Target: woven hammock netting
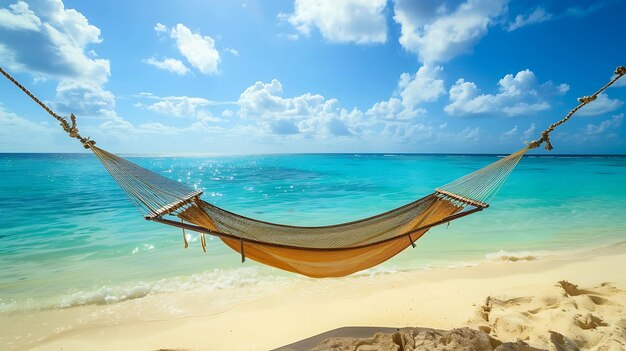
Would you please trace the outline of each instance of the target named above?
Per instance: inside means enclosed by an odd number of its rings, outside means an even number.
[[[564,123],[579,109],[595,100],[599,94],[626,74],[626,68],[619,66],[611,80],[594,94],[579,99],[579,104],[562,119],[548,127],[539,139],[529,143],[526,147],[485,167],[436,189],[430,194],[411,203],[381,214],[352,222],[328,226],[314,227],[304,227],[275,224],[248,218],[225,210],[201,200],[202,191],[194,189],[144,168],[95,146],[95,142],[79,135],[74,115],[70,115],[70,121],[56,114],[0,67],[0,72],[16,85],[58,121],[69,136],[78,139],[84,147],[91,150],[146,219],[194,230],[200,232],[203,249],[206,245],[204,234],[216,235],[227,245],[242,256],[281,269],[313,277],[339,277],[372,267],[391,258],[415,242],[434,226],[440,225],[487,208],[489,203],[526,152],[543,144],[548,151],[552,149],[549,134],[558,126]],[[176,223],[166,217],[180,219]]]
[[[303,227],[274,224],[245,217],[214,206],[200,199],[201,192],[148,170],[120,157],[92,145],[91,149],[116,181],[146,218],[156,218],[166,213],[218,234],[224,243],[246,257],[271,266],[313,277],[331,277],[342,276],[374,266],[394,256],[412,244],[428,231],[430,226],[472,209],[482,209],[500,187],[528,149],[523,149],[499,160],[486,167],[439,188],[433,193],[411,203],[376,216],[352,222],[322,227]]]

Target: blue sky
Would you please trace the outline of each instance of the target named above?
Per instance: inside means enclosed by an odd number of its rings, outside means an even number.
[[[620,16],[626,11],[626,1],[554,1],[478,0],[456,1],[363,0],[229,1],[30,1],[0,0],[0,64],[62,115],[77,114],[81,133],[93,137],[103,149],[124,153],[189,154],[200,153],[234,154],[296,152],[449,152],[506,153],[520,148],[576,104],[576,98],[593,92],[607,81],[617,65],[626,65],[625,22]],[[626,128],[624,124],[626,77],[619,87],[613,87],[552,135],[556,153],[626,153]],[[5,80],[0,83],[0,152],[82,152],[80,144],[67,138],[51,118]]]

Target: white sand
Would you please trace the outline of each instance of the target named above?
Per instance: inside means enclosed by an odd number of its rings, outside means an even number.
[[[156,318],[159,314],[155,312],[172,301],[172,295],[179,297],[176,302],[185,306],[200,306],[207,301],[202,295],[182,293],[157,295],[107,306],[89,306],[58,311],[41,312],[0,320],[0,340],[9,340],[8,349],[62,350],[152,350],[163,349],[222,350],[268,350],[342,326],[425,327],[447,329],[467,326],[489,332],[500,340],[513,341],[519,338],[536,347],[549,347],[552,339],[562,335],[586,349],[620,350],[626,348],[626,243],[570,256],[557,256],[535,261],[488,263],[474,267],[407,272],[354,278],[315,280],[304,279],[275,293],[218,311],[198,308],[195,315],[184,314],[177,318]],[[146,315],[145,321],[123,318],[126,313]],[[31,337],[16,339],[10,336],[31,332]],[[71,330],[62,330],[63,325],[74,325]],[[566,281],[576,284],[578,288],[559,281]]]

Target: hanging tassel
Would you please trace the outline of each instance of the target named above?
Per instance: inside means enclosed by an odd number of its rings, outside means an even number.
[[[203,251],[206,253],[206,244],[205,233],[200,233],[200,238]]]
[[[408,237],[413,248],[417,247],[416,246],[411,236],[412,235],[408,235]]]
[[[242,261],[243,264],[245,261],[244,243],[243,239],[242,238],[241,243],[240,250]]]
[[[182,229],[182,234],[184,242],[184,247],[185,249],[188,248],[188,243],[186,237],[185,229],[183,227]],[[181,223],[184,223],[183,219],[182,221],[181,219]]]

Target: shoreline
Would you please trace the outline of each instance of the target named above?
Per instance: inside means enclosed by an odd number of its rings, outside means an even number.
[[[105,305],[109,306],[147,297],[171,294],[192,290],[220,291],[243,288],[250,284],[257,284],[266,281],[282,285],[312,279],[299,275],[286,272],[251,261],[238,267],[210,268],[202,272],[164,277],[152,277],[132,282],[128,281],[114,282],[104,285],[95,285],[90,288],[85,287],[60,290],[53,295],[46,295],[42,302],[37,296],[24,298],[20,301],[8,300],[0,307],[0,317],[4,315],[9,316],[30,313],[35,313]],[[406,249],[391,261],[338,279],[357,279],[384,276],[392,274],[404,274],[435,270],[460,269],[494,263],[546,260],[583,254],[596,250],[601,250],[626,243],[621,240],[617,241],[604,239],[591,247],[579,247],[590,243],[580,243],[576,246],[566,246],[541,250],[532,249],[510,250],[500,250],[477,254],[465,257],[447,258],[435,261],[420,259],[419,264],[412,259],[413,251]],[[224,255],[223,259],[230,260],[234,254],[228,250],[218,254]],[[196,237],[190,237],[189,242],[196,242]]]
[[[158,294],[108,305],[93,305],[4,316],[0,316],[0,337],[8,342],[8,350],[56,350],[60,349],[125,350],[172,348],[199,350],[221,349],[238,350],[264,350],[280,347],[333,329],[348,326],[397,327],[420,327],[451,329],[467,326],[476,329],[480,326],[476,316],[487,297],[518,298],[554,293],[559,281],[567,281],[585,288],[597,287],[607,282],[617,291],[626,290],[626,275],[618,268],[626,266],[626,243],[620,242],[612,246],[530,261],[504,261],[450,269],[441,268],[323,280],[304,279],[277,286],[271,293],[256,296],[255,285],[218,291],[222,295],[240,294],[247,297],[226,308],[211,308],[211,299],[219,298],[218,294],[209,296],[197,291],[182,291],[169,294]],[[624,306],[623,295],[616,292],[614,306]],[[9,335],[26,335],[31,337],[16,339]],[[170,313],[173,308],[181,311],[179,315]],[[611,320],[610,316],[599,316],[603,320]],[[71,331],[62,328],[73,324]]]

